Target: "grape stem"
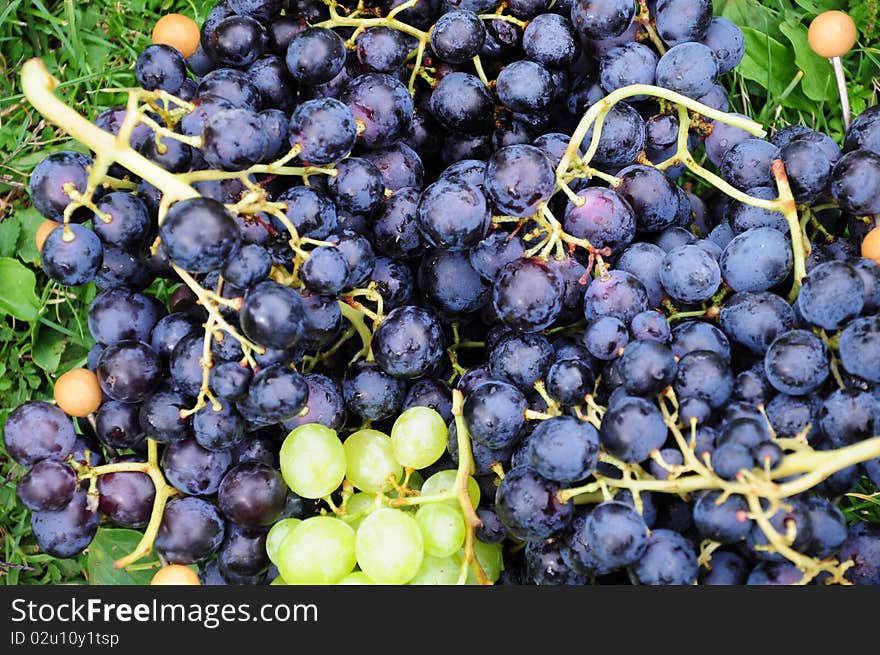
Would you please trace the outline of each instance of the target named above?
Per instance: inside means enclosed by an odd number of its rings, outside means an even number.
[[[149,476],[154,486],[155,494],[149,522],[136,548],[128,555],[114,562],[114,568],[119,569],[124,568],[148,555],[152,550],[164,514],[164,510],[168,500],[181,492],[166,482],[158,461],[158,452],[157,441],[148,438],[148,456],[146,462],[118,462],[92,467],[71,463],[78,472],[78,479],[82,481],[86,480],[93,481],[102,475],[125,472],[140,472]]]

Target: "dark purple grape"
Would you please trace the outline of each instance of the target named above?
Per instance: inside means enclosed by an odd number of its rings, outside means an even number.
[[[335,162],[349,153],[356,143],[357,135],[357,128],[353,114],[343,102],[334,98],[320,98],[306,101],[298,106],[291,115],[290,126],[290,137],[291,145],[301,147],[301,158],[306,162],[320,165]]]
[[[633,567],[633,573],[640,584],[649,585],[692,585],[698,576],[697,558],[693,544],[680,534],[669,529],[655,529],[649,537],[647,547],[639,561]]]
[[[621,182],[615,189],[628,203],[635,213],[638,227],[649,232],[658,232],[674,224],[678,210],[678,196],[675,187],[665,174],[652,167],[636,164],[625,168],[618,173]]]
[[[699,398],[708,403],[710,407],[716,409],[722,407],[729,399],[733,389],[733,377],[729,364],[717,353],[707,350],[694,350],[680,357],[674,382],[673,388],[679,400],[691,398]]]
[[[220,509],[227,518],[242,526],[255,527],[269,525],[275,522],[285,507],[287,488],[279,471],[263,463],[251,461],[239,464],[227,472],[220,485],[218,492],[218,501]]]
[[[660,448],[666,440],[667,428],[657,407],[645,399],[636,397],[628,397],[609,408],[603,418],[600,430],[600,437],[603,447],[614,456],[629,462],[641,462],[647,459],[652,451]]]
[[[556,495],[558,489],[556,484],[544,478],[530,466],[519,466],[508,471],[498,488],[495,499],[495,505],[498,516],[511,535],[522,540],[533,541],[544,539],[565,529],[573,517],[573,503],[560,503]]]
[[[864,284],[861,277],[853,266],[846,262],[833,261],[817,265],[804,280],[797,299],[797,308],[801,315],[807,322],[827,330],[836,330],[853,318],[860,314],[864,305]]]
[[[357,136],[359,142],[368,148],[384,148],[394,144],[409,132],[412,122],[414,109],[412,99],[406,87],[398,79],[382,73],[368,73],[354,78],[347,86],[342,98],[356,120],[363,124],[363,129]]]
[[[867,150],[853,150],[843,155],[833,168],[831,182],[831,193],[844,211],[858,215],[872,214],[880,212],[880,199],[871,191],[880,181],[880,154]]]
[[[120,526],[137,529],[145,527],[149,521],[155,496],[155,488],[151,479],[146,473],[135,471],[126,471],[105,474],[98,478],[99,510]],[[111,464],[117,462],[139,462],[139,457],[125,456],[111,460]]]
[[[536,258],[516,260],[504,266],[495,281],[493,288],[493,305],[499,317],[506,324],[515,329],[524,332],[537,332],[551,325],[562,309],[564,285],[558,274],[544,262]]]
[[[188,495],[210,495],[216,492],[225,473],[232,466],[232,456],[229,451],[214,451],[205,449],[192,439],[187,439],[168,445],[163,452],[161,462],[166,479],[177,489]]]
[[[584,315],[588,322],[603,316],[612,316],[627,324],[637,314],[648,309],[647,293],[643,284],[633,275],[621,270],[612,270],[606,272],[593,280],[586,290],[584,304]]]
[[[6,452],[17,462],[23,466],[30,466],[43,459],[64,460],[71,451],[77,437],[70,419],[60,408],[43,401],[30,400],[24,403],[9,413],[4,425],[3,436]]]
[[[296,34],[291,40],[285,53],[288,70],[297,82],[306,85],[322,84],[331,80],[339,73],[345,62],[346,52],[343,39],[332,30],[319,27],[312,27]]]
[[[444,76],[433,90],[429,103],[431,113],[442,125],[450,129],[464,131],[469,133],[480,132],[488,128],[491,120],[494,103],[485,86],[476,76],[460,72],[454,72]]]
[[[305,319],[302,301],[297,291],[273,281],[263,281],[253,287],[245,294],[240,317],[243,332],[249,338],[261,345],[276,348],[285,348],[295,345],[303,336],[305,328]]]
[[[140,402],[160,384],[162,372],[158,356],[147,344],[134,341],[121,341],[106,348],[100,356],[96,373],[102,390],[105,395],[115,400],[131,403]]]
[[[344,425],[346,415],[344,401],[341,390],[338,384],[324,375],[318,374],[310,374],[305,377],[308,388],[308,398],[305,411],[300,414],[283,422],[285,429],[290,430],[307,423],[317,423],[338,431]]]
[[[441,179],[425,189],[419,200],[417,216],[417,225],[424,239],[432,246],[452,250],[461,250],[474,246],[486,235],[491,217],[491,211],[485,197],[480,189],[467,183],[449,179]]]
[[[161,90],[173,94],[177,93],[186,78],[186,63],[179,51],[169,45],[159,44],[148,45],[139,55],[135,65],[135,76],[139,85],[148,91]]]
[[[81,225],[69,224],[63,227],[52,230],[46,239],[41,252],[41,261],[43,269],[50,278],[66,286],[77,286],[85,284],[93,280],[98,272],[102,261],[103,253],[101,242],[94,232]]]
[[[23,505],[33,511],[55,511],[63,509],[73,500],[77,487],[77,476],[75,472],[68,464],[52,459],[44,459],[35,463],[31,469],[19,481],[16,487],[16,496]]]
[[[724,155],[720,167],[722,177],[739,189],[744,190],[758,186],[774,186],[774,179],[770,168],[772,161],[780,157],[780,150],[772,143],[753,137],[738,142],[731,146]]]
[[[880,319],[876,315],[854,319],[841,331],[838,344],[838,353],[844,369],[849,373],[871,382],[880,382]]]
[[[172,443],[187,438],[191,435],[189,418],[181,418],[180,412],[189,409],[195,403],[183,394],[169,387],[164,387],[147,397],[141,405],[139,412],[139,419],[140,427],[145,435],[161,443]],[[124,436],[126,440],[131,439],[132,430],[125,423],[119,423],[125,429]]]
[[[571,7],[571,20],[582,39],[608,39],[622,35],[631,24],[635,15],[635,3],[625,0],[572,0]]]
[[[477,310],[488,302],[491,296],[491,291],[488,284],[472,266],[467,253],[441,250],[435,250],[423,258],[420,264],[417,276],[420,288],[429,302],[444,314],[451,316],[461,316]],[[450,284],[449,280],[455,280],[456,284]]]
[[[653,396],[660,393],[671,384],[676,375],[677,365],[674,355],[669,347],[656,341],[635,341],[628,344],[624,349],[620,359],[620,371],[623,377],[623,384],[629,394],[637,396]]]
[[[204,273],[221,268],[237,253],[240,243],[240,233],[232,215],[220,202],[207,198],[195,198],[174,203],[169,210],[159,230],[162,247],[172,262],[193,273]]]
[[[706,38],[712,19],[712,0],[658,0],[656,7],[655,19],[658,33],[665,42],[672,46],[681,43],[692,41],[700,41]]]
[[[712,50],[701,43],[686,40],[669,49],[658,61],[656,69],[656,84],[695,99],[700,98],[711,91],[719,71],[718,62]]]
[[[155,542],[155,549],[170,563],[188,564],[202,561],[207,558],[219,548],[225,535],[225,528],[223,519],[215,506],[202,499],[194,497],[184,497],[171,499],[166,506]]]
[[[28,187],[31,200],[36,208],[46,219],[57,220],[71,201],[65,189],[66,185],[71,184],[78,193],[84,193],[88,184],[89,170],[93,163],[91,158],[78,152],[68,151],[59,151],[46,156],[34,169],[31,174]],[[91,212],[78,210],[74,214],[74,218],[80,221],[85,220]]]
[[[76,492],[71,501],[59,510],[34,512],[31,517],[31,528],[40,550],[53,557],[68,558],[78,555],[90,544],[97,531],[99,518],[96,510],[89,508],[90,503],[85,489]]]
[[[790,243],[784,234],[774,229],[766,227],[758,227],[746,231],[735,237],[724,249],[720,262],[721,273],[724,281],[735,291],[766,291],[785,280],[792,267],[793,257]]]
[[[554,192],[556,181],[551,161],[538,147],[526,144],[519,144],[500,148],[489,158],[485,176],[485,188],[488,196],[499,211],[511,216],[524,217],[534,214],[539,204],[547,201]]]
[[[617,359],[629,342],[629,333],[625,324],[617,318],[610,316],[601,316],[588,324],[584,334],[584,343],[587,349],[592,356],[604,361]]]
[[[344,378],[342,388],[346,407],[360,417],[372,421],[378,421],[397,414],[401,408],[406,390],[405,383],[386,373],[374,362],[360,362],[349,367]]]
[[[421,377],[436,367],[444,354],[442,329],[439,321],[427,310],[412,306],[397,307],[389,313],[374,334],[372,346],[376,361],[383,370],[394,377],[408,379]]]

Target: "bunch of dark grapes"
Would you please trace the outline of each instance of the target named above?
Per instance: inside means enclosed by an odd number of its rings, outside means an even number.
[[[141,529],[150,521],[157,493],[147,472],[155,464],[177,494],[164,507],[154,547],[165,564],[198,564],[203,584],[455,582],[464,556],[465,502],[395,504],[396,499],[449,492],[464,442],[472,449],[471,504],[478,505],[475,555],[489,581],[508,584],[781,584],[830,578],[831,563],[849,561],[835,581],[880,584],[880,534],[876,525],[848,525],[837,501],[865,478],[880,486],[880,457],[856,459],[817,484],[756,508],[744,485],[773,477],[792,450],[811,457],[865,443],[880,432],[880,255],[872,216],[880,212],[880,111],[870,108],[854,120],[843,144],[801,125],[784,127],[765,140],[719,118],[693,118],[681,136],[739,198],[714,190],[700,198],[676,183],[686,171],[678,152],[681,112],[647,94],[626,96],[575,142],[579,121],[601,98],[635,84],[656,85],[724,113],[730,108],[722,80],[744,57],[744,35],[734,23],[712,15],[712,0],[658,0],[648,18],[632,0],[510,3],[501,15],[479,16],[493,4],[418,2],[349,38],[358,18],[315,0],[222,0],[207,15],[194,53],[153,44],[135,62],[137,80],[158,102],[130,134],[130,148],[193,187],[193,195],[162,202],[166,190],[114,163],[107,182],[89,189],[95,158],[71,151],[52,154],[35,168],[29,185],[34,206],[52,223],[41,249],[44,272],[62,285],[96,285],[87,323],[96,344],[89,357],[100,400],[84,412],[32,400],[11,413],[3,431],[7,452],[29,471],[17,484],[41,549],[62,558],[86,549],[100,521]],[[800,210],[806,234],[793,242],[789,217],[772,204],[785,188]],[[95,117],[96,126],[116,134],[126,122],[122,105]],[[676,494],[676,481],[692,474],[714,481],[705,488]],[[89,471],[106,459],[109,466],[91,489]],[[370,16],[387,16],[399,2],[369,7]]]

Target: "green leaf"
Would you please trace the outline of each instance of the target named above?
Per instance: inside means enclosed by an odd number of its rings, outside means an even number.
[[[35,336],[32,352],[32,359],[41,369],[50,374],[55,372],[58,368],[59,363],[66,346],[66,343],[64,335],[50,328],[44,327],[37,332]]]
[[[794,81],[798,73],[792,54],[788,48],[775,39],[755,29],[748,27],[741,27],[746,45],[746,54],[737,69],[744,77],[761,85],[766,89],[771,102],[808,111],[814,108],[814,104],[807,100],[799,89],[788,89],[789,85]]]
[[[842,0],[795,0],[795,3],[811,14],[818,14],[828,10],[837,10],[844,9],[846,3]]]
[[[765,6],[757,0],[732,0],[724,4],[721,15],[731,20],[742,28],[746,26],[772,38],[779,39],[782,35],[778,27],[781,17],[773,10]]]
[[[8,257],[0,257],[0,308],[0,312],[12,315],[17,319],[29,322],[35,322],[38,316],[39,300],[35,293],[36,281],[34,273],[18,261]]]
[[[114,562],[132,552],[137,546],[142,534],[135,530],[116,528],[100,528],[89,546],[87,553],[87,575],[89,583],[93,585],[148,585],[155,572],[161,565],[155,552],[151,555],[138,561],[134,566],[155,565],[143,570],[130,571],[114,568]]]
[[[29,208],[19,211],[16,215],[21,227],[18,239],[18,256],[24,261],[31,264],[38,264],[40,260],[40,254],[36,247],[35,239],[37,231],[45,219],[34,207]]]
[[[0,256],[7,257],[12,257],[16,254],[18,238],[21,230],[20,223],[13,217],[0,222]]]
[[[828,60],[817,55],[809,46],[806,27],[798,21],[790,19],[779,25],[780,29],[791,43],[795,54],[795,62],[798,68],[804,72],[804,76],[801,82],[801,86],[805,95],[815,101],[822,102],[834,100],[836,96],[836,88],[833,78],[833,69]]]

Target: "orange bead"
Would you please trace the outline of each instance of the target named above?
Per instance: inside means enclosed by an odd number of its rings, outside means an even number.
[[[39,227],[35,236],[35,242],[38,250],[42,251],[43,246],[50,233],[55,229],[61,226],[61,223],[48,219],[46,219]]]
[[[150,583],[152,585],[201,585],[197,573],[187,566],[176,564],[172,564],[163,567],[158,570],[153,577]]]
[[[874,227],[865,237],[861,246],[861,253],[864,258],[870,259],[880,264],[880,227]]]
[[[102,392],[96,374],[88,369],[80,368],[68,371],[59,377],[56,381],[54,389],[54,398],[59,407],[70,416],[85,417],[97,411],[102,401]]]
[[[822,13],[815,17],[808,28],[808,40],[811,47],[818,55],[828,58],[839,57],[850,51],[856,42],[857,38],[857,30],[853,19],[847,14],[841,11],[831,10]]]
[[[152,40],[154,44],[164,44],[175,48],[186,58],[192,56],[197,50],[200,40],[200,30],[198,25],[192,18],[179,14],[166,14],[156,24],[152,33]]]

